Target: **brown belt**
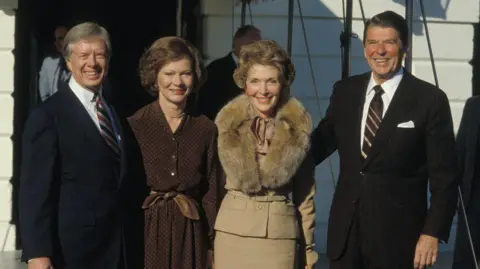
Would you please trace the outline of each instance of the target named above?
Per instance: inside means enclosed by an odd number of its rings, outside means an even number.
[[[182,214],[187,218],[194,220],[200,220],[199,213],[199,206],[196,200],[193,198],[184,194],[175,191],[165,192],[158,192],[152,190],[149,196],[146,197],[143,203],[142,209],[147,209],[156,204],[160,199],[162,204],[167,200],[171,198],[175,202],[179,209]]]

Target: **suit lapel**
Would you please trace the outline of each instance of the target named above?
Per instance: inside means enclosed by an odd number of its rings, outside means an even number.
[[[416,104],[415,96],[415,92],[411,84],[411,75],[405,71],[402,79],[392,99],[385,115],[378,129],[373,143],[367,158],[364,163],[364,166],[368,166],[386,145],[390,139],[392,134],[396,129],[401,116],[407,113]]]
[[[103,138],[100,133],[97,127],[83,105],[77,97],[73,92],[68,85],[64,85],[65,89],[64,88],[66,99],[67,97],[67,102],[73,105],[69,109],[74,115],[73,119],[75,119],[77,125],[82,126],[84,131],[85,136],[90,140],[96,143],[102,143],[107,146],[108,146]]]

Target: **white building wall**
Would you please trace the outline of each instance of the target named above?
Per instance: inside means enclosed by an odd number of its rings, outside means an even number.
[[[293,44],[292,53],[297,75],[296,79],[291,92],[304,103],[312,114],[316,126],[327,106],[333,83],[341,78],[341,52],[339,36],[343,28],[342,0],[301,0],[307,36],[320,98],[320,107],[317,103],[310,73],[298,6],[295,0],[295,13],[293,29]],[[429,0],[424,3],[440,87],[446,92],[450,100],[456,130],[460,120],[465,100],[472,94],[472,68],[468,63],[473,57],[473,23],[478,23],[480,0]],[[240,6],[234,8],[231,0],[204,0],[202,6],[204,30],[204,53],[212,60],[223,56],[230,51],[232,34],[240,24]],[[288,0],[272,0],[267,3],[251,5],[253,24],[262,30],[263,38],[272,39],[287,47],[287,28]],[[333,185],[329,161],[317,166],[317,214],[318,227],[316,235],[318,251],[325,254],[327,221],[333,193]],[[415,0],[414,13],[413,59],[412,72],[417,76],[434,84],[426,38],[421,19],[420,5]],[[363,25],[359,1],[354,1],[354,13],[353,32],[358,34],[359,39],[352,39],[352,74],[362,73],[369,70],[363,56],[361,41],[363,33]],[[392,10],[400,14],[405,14],[405,0],[362,0],[366,18],[387,10]],[[338,159],[336,155],[330,159],[335,180],[338,175]],[[442,250],[453,249],[454,232],[448,246],[442,246]],[[247,7],[246,23],[251,24],[250,15]]]
[[[12,52],[14,45],[15,16],[13,11],[17,6],[17,0],[0,0],[0,251],[9,251],[15,249],[15,227],[9,223],[11,219],[11,204],[12,190],[10,180],[12,175],[13,157],[11,136],[13,132],[13,100],[12,95],[14,87],[14,56]]]

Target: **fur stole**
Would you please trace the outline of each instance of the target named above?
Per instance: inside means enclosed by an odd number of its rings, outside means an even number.
[[[287,102],[281,104],[274,119],[275,123],[274,132],[264,164],[260,168],[256,159],[256,153],[255,138],[250,128],[251,120],[258,114],[246,95],[242,95],[229,102],[218,114],[215,121],[219,131],[218,142],[218,148],[220,161],[230,183],[237,189],[248,194],[258,193],[262,188],[275,189],[287,185],[295,174],[305,159],[310,148],[310,137],[312,130],[312,120],[310,115],[301,103],[295,98],[289,98]]]

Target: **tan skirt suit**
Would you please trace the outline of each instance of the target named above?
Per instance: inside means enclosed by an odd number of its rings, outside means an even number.
[[[218,144],[219,157],[223,168],[227,176],[226,187],[228,192],[222,202],[215,224],[216,233],[214,250],[215,269],[247,269],[266,268],[285,269],[304,268],[305,263],[314,264],[318,258],[314,249],[315,210],[314,201],[315,191],[314,164],[309,152],[312,124],[311,117],[303,106],[296,99],[292,98],[278,108],[275,118],[265,119],[258,116],[255,109],[246,96],[239,96],[224,107],[217,116],[216,123],[219,131]]]

